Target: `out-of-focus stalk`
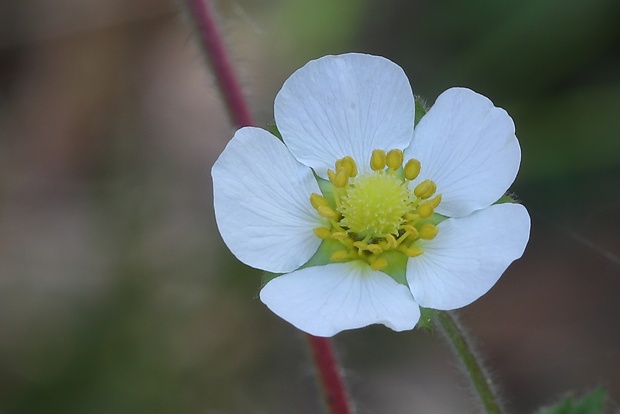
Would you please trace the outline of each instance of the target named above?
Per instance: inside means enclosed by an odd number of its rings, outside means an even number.
[[[187,6],[197,27],[203,49],[212,67],[217,83],[222,94],[230,117],[236,127],[250,126],[254,124],[250,109],[245,99],[218,28],[212,7],[208,0],[187,0]],[[318,337],[307,335],[318,377],[326,404],[331,414],[351,414],[350,404],[332,344],[329,338]]]
[[[254,125],[253,119],[248,105],[245,99],[239,82],[225,47],[223,39],[219,31],[213,9],[208,0],[187,0],[187,6],[196,25],[203,49],[212,67],[220,91],[225,101],[228,112],[234,124],[238,127]]]
[[[467,335],[464,328],[451,312],[439,311],[435,317],[438,325],[448,341],[452,346],[454,351],[459,358],[487,414],[503,414],[500,400],[494,388],[491,378],[484,368],[475,351],[473,345]]]

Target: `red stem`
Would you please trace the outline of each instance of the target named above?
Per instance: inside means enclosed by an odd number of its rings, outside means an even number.
[[[307,334],[308,341],[311,349],[315,365],[317,369],[323,392],[326,403],[331,414],[350,414],[352,411],[349,406],[349,400],[335,354],[332,343],[328,338],[321,337],[317,337]]]
[[[212,8],[208,0],[187,0],[188,7],[197,25],[204,50],[212,66],[218,85],[223,96],[231,119],[237,127],[250,126],[254,124],[250,109],[245,99],[218,29]],[[307,334],[308,339],[326,403],[331,414],[351,414],[353,410],[349,409],[349,402],[340,370],[331,342],[328,338],[318,337]]]
[[[230,116],[233,122],[237,127],[250,126],[254,124],[252,115],[248,106],[226,50],[223,39],[218,29],[214,13],[209,1],[203,0],[187,0],[188,7],[197,25],[202,45],[207,56],[210,61],[217,83],[224,98]]]

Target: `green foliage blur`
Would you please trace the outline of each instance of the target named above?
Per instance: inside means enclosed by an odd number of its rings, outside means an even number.
[[[558,404],[554,406],[541,410],[538,414],[599,414],[604,412],[606,395],[605,391],[601,389],[597,389],[576,402],[571,396],[567,397]]]

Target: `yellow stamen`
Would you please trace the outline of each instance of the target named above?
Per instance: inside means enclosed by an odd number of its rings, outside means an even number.
[[[405,221],[410,222],[415,222],[418,220],[419,216],[419,215],[413,213],[407,212],[403,217]]]
[[[436,185],[433,181],[429,180],[425,180],[417,185],[414,190],[414,194],[418,197],[422,199],[426,199],[430,197],[435,193],[436,189]]]
[[[318,228],[314,228],[313,230],[316,236],[324,240],[327,239],[331,238],[332,236],[331,230],[329,228],[319,227]]]
[[[417,238],[419,233],[417,229],[414,226],[410,225],[407,225],[403,226],[403,228],[408,235],[414,238]]]
[[[330,179],[336,188],[341,188],[347,185],[349,177],[349,173],[346,169],[341,167],[342,168],[338,168],[336,172],[333,180]]]
[[[421,218],[427,218],[431,216],[434,212],[434,209],[440,204],[441,200],[441,194],[440,194],[424,203],[418,207],[418,213]]]
[[[357,166],[354,160],[351,156],[346,156],[340,160],[340,166],[346,170],[348,174],[349,177],[354,177],[357,175],[358,171]]]
[[[368,250],[368,244],[362,241],[358,241],[353,243],[353,246],[360,250]]]
[[[384,269],[389,265],[386,259],[382,258],[379,258],[370,263],[370,266],[373,270],[378,271]]]
[[[386,239],[388,246],[393,247],[391,248],[396,248],[398,245],[396,238],[391,234],[386,235]]]
[[[437,208],[437,207],[441,202],[442,198],[442,194],[438,194],[432,199],[426,202],[428,203],[432,203],[433,207],[433,208]]]
[[[322,196],[318,194],[314,193],[312,193],[310,197],[310,201],[313,208],[317,209],[322,206],[327,206],[329,205],[326,199]]]
[[[434,212],[434,207],[429,203],[425,203],[418,207],[418,214],[419,214],[421,218],[427,218],[431,216]]]
[[[339,217],[341,213],[339,213],[328,206],[318,206],[317,211],[322,217],[335,219]]]
[[[371,169],[375,171],[379,171],[384,169],[386,164],[386,155],[385,151],[378,149],[374,149],[371,156],[370,163]]]
[[[368,244],[367,246],[367,250],[374,254],[379,254],[383,252],[383,249],[377,244]]]
[[[336,176],[336,173],[331,169],[328,169],[327,172],[328,178],[333,184]]]
[[[348,238],[348,234],[345,232],[335,232],[331,234],[331,238],[338,240],[343,240],[347,238]]]
[[[402,166],[403,158],[403,154],[402,150],[398,149],[391,149],[387,154],[386,159],[386,163],[389,168],[393,170],[397,170],[398,169]]]
[[[407,180],[414,180],[419,175],[421,168],[421,164],[419,160],[413,158],[408,161],[407,162],[404,168],[404,175]]]
[[[438,227],[432,224],[428,223],[424,223],[420,228],[419,232],[419,236],[421,239],[428,240],[432,239],[437,235],[438,231]]]
[[[414,246],[409,246],[411,247],[405,247],[401,250],[409,257],[415,257],[420,255],[423,254],[423,250],[419,248]]]

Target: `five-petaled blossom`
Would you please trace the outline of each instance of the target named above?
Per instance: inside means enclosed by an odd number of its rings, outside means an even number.
[[[530,219],[526,209],[517,203],[497,203],[515,179],[520,163],[520,149],[511,117],[485,97],[463,87],[445,90],[414,128],[415,104],[411,87],[402,69],[386,58],[355,53],[325,57],[309,62],[287,79],[275,100],[275,122],[283,140],[262,129],[247,126],[238,130],[213,167],[215,216],[221,235],[235,257],[250,266],[280,275],[269,280],[260,292],[260,299],[276,314],[307,333],[329,337],[341,331],[379,323],[397,331],[412,329],[420,319],[420,307],[449,311],[469,304],[487,292],[511,263],[522,255],[529,237]]]

